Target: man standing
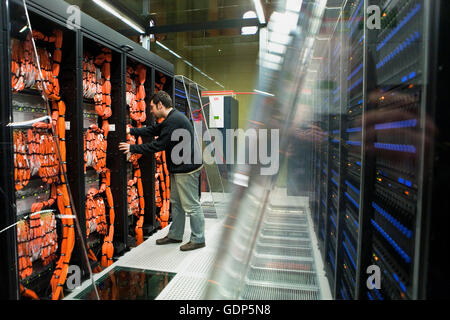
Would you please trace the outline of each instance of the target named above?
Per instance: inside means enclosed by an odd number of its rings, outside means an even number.
[[[159,137],[150,143],[138,145],[133,145],[123,142],[119,143],[119,149],[126,154],[130,153],[151,154],[161,151],[165,151],[168,169],[170,174],[170,199],[172,210],[172,223],[167,236],[156,241],[156,244],[161,245],[172,243],[181,243],[183,237],[185,225],[185,213],[190,216],[191,235],[189,242],[181,246],[179,250],[186,251],[201,248],[205,246],[204,230],[204,214],[199,199],[199,177],[201,173],[202,164],[195,163],[194,158],[195,153],[194,148],[195,138],[193,126],[185,115],[173,108],[171,96],[163,91],[159,91],[150,99],[150,112],[154,115],[156,119],[165,119],[161,123],[141,128],[127,128],[127,132],[135,136]],[[171,140],[173,132],[178,129],[185,130],[190,138],[187,142],[183,140],[181,143],[190,143],[190,161],[174,161],[180,164],[175,164],[172,158],[172,149],[180,142]]]

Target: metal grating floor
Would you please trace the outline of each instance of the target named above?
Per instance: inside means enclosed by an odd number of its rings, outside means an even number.
[[[312,228],[307,199],[298,199],[301,197],[287,197],[283,191],[277,190],[271,196],[276,200],[271,202],[263,222],[250,263],[240,295],[240,299],[263,300],[316,300],[329,298],[327,288],[323,289],[325,282],[321,274],[320,280],[315,261],[321,258],[313,241],[314,233]]]
[[[242,295],[242,299],[247,300],[320,300],[320,292],[318,287],[316,290],[304,289],[291,289],[271,287],[263,285],[253,285],[247,284],[244,288]]]
[[[289,247],[270,245],[257,245],[256,248],[256,252],[258,253],[262,253],[267,255],[282,256],[306,257],[311,257],[312,255],[312,249],[307,247],[306,248],[298,247]]]
[[[288,246],[288,247],[292,246],[296,247],[297,246],[310,246],[311,242],[309,239],[294,238],[290,238],[272,237],[261,236],[259,239],[259,243],[265,245],[273,245]]]
[[[323,264],[317,245],[307,201],[290,200],[287,202],[281,198],[280,204],[289,203],[287,207],[279,206],[268,212],[264,222],[277,223],[276,227],[268,225],[266,229],[262,230],[257,243],[257,247],[251,260],[245,282],[242,287],[240,299],[265,300],[263,299],[304,300],[331,299],[331,294],[323,269]],[[167,234],[168,228],[159,231],[153,235],[142,244],[128,252],[112,265],[100,273],[95,275],[94,280],[99,278],[116,266],[134,267],[143,269],[176,272],[175,276],[158,296],[157,300],[193,300],[203,299],[208,282],[208,276],[213,269],[216,255],[221,240],[222,219],[205,219],[205,227],[206,247],[201,249],[188,252],[180,252],[178,243],[164,246],[155,246],[155,240]],[[74,295],[90,284],[88,279],[65,299],[73,299]],[[183,244],[188,241],[190,232],[189,221],[187,218]],[[296,224],[296,230],[282,228],[287,225]],[[296,209],[293,204],[304,206]]]
[[[248,279],[251,283],[253,281],[275,283],[279,286],[283,286],[294,287],[301,285],[302,286],[314,287],[316,290],[318,283],[316,273],[312,271],[298,271],[278,269],[273,269],[257,268],[251,267],[251,268],[248,274]]]

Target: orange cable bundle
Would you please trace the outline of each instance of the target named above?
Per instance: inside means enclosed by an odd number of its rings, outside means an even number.
[[[22,296],[30,298],[34,300],[40,300],[36,293],[32,290],[26,288],[21,284],[19,284],[19,289],[20,293]]]
[[[27,185],[31,176],[30,163],[28,158],[27,143],[26,144],[27,139],[23,131],[13,131],[14,156],[14,170],[15,186],[16,190],[20,190]]]
[[[62,289],[66,280],[69,264],[75,241],[75,233],[74,228],[75,226],[73,222],[71,205],[70,204],[70,200],[66,184],[61,184],[57,186],[57,202],[58,208],[61,214],[61,218],[63,226],[63,234],[61,246],[61,254],[51,280],[52,294],[52,300],[58,300],[62,295]]]
[[[136,122],[136,127],[140,128],[146,119],[145,89],[144,84],[146,80],[146,67],[140,64],[139,64],[135,71],[130,65],[127,69],[127,91],[126,96],[130,114],[130,118]],[[143,242],[143,229],[145,206],[140,167],[139,168],[138,159],[143,155],[137,154],[132,154],[128,160],[133,165],[133,178],[128,183],[129,187],[128,191],[129,203],[129,208],[138,219],[135,229],[136,237],[136,244],[138,245]],[[132,135],[127,135],[127,141],[131,144],[142,144],[142,138],[138,137],[137,141]],[[131,201],[131,199],[135,199],[136,193],[135,195],[136,189],[135,185],[137,185],[137,194],[139,201]],[[134,79],[132,79],[132,75],[134,75]]]
[[[12,73],[11,86],[14,92],[22,91],[25,86],[25,82],[24,53],[23,42],[17,39],[11,39],[11,75]]]
[[[41,258],[44,265],[48,265],[52,260],[56,258],[56,252],[58,248],[56,226],[56,220],[54,215],[50,213],[51,214],[46,214],[42,215],[43,227],[42,225],[44,235],[42,251],[41,252]]]
[[[28,222],[24,220],[20,220],[17,225],[17,240],[18,244],[17,247],[19,267],[19,274],[21,279],[24,279],[32,274],[32,263],[29,244],[30,238],[30,234]]]
[[[111,49],[103,48],[101,53],[93,59],[85,55],[83,68],[84,72],[83,74],[84,96],[88,98],[94,97],[96,114],[103,119],[101,129],[95,125],[91,125],[88,129],[84,137],[84,148],[85,152],[84,157],[85,162],[84,171],[89,166],[93,167],[102,176],[102,183],[99,190],[89,190],[86,203],[86,221],[87,237],[92,232],[96,231],[101,234],[105,235],[102,247],[102,255],[101,266],[106,267],[112,263],[114,248],[112,243],[114,231],[114,207],[112,194],[110,190],[110,174],[109,170],[106,166],[107,152],[107,139],[109,131],[109,123],[108,118],[112,116],[111,103],[111,81],[110,83],[112,54]],[[108,206],[109,206],[109,230],[106,218],[106,206],[102,193],[105,193]],[[89,258],[94,261],[98,261],[91,249],[89,249]],[[93,270],[97,272],[101,271],[101,267],[99,266]]]
[[[51,207],[56,202],[63,226],[61,245],[61,252],[51,279],[52,299],[58,299],[62,297],[62,288],[66,280],[69,263],[73,249],[75,240],[74,224],[67,186],[63,174],[66,170],[65,119],[66,106],[59,96],[59,76],[62,53],[63,32],[59,30],[54,30],[52,35],[48,36],[41,32],[35,30],[27,35],[25,42],[13,39],[11,44],[12,52],[12,59],[11,66],[13,91],[17,92],[36,85],[37,89],[45,92],[52,104],[52,124],[40,122],[34,124],[32,129],[28,130],[26,135],[20,131],[14,131],[14,153],[16,189],[19,190],[27,184],[30,176],[38,174],[41,179],[51,185],[51,197],[46,201],[36,203],[32,205],[29,223],[22,221],[17,225],[20,275],[22,279],[32,274],[32,261],[40,258],[45,266],[55,258],[58,247],[55,215],[38,213],[44,208]],[[51,54],[47,49],[37,48],[37,52],[41,67],[42,80],[38,72],[36,59],[33,51],[32,37],[38,40],[54,44],[55,50]],[[21,286],[21,294],[28,297],[37,298],[35,293]],[[51,130],[53,124],[56,129],[55,135],[45,130]],[[60,149],[61,159],[56,155],[58,145]],[[60,160],[64,170],[60,171]]]
[[[155,176],[155,196],[156,206],[160,208],[159,217],[157,214],[156,218],[160,223],[161,228],[165,228],[168,224],[170,213],[170,180],[169,173],[167,168],[166,159],[166,155],[165,151],[161,151],[156,153],[155,154],[156,171]],[[162,122],[163,120],[161,119],[157,122]]]
[[[102,247],[102,256],[101,263],[103,267],[110,266],[113,262],[113,258],[114,248],[113,244],[114,228],[115,215],[113,198],[110,186],[110,170],[106,168],[102,174],[102,186],[105,186],[105,190],[107,202],[109,209],[109,230],[107,235],[104,240],[104,243]]]

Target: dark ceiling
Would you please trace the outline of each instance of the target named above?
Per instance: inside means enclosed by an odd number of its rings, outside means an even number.
[[[241,35],[241,29],[237,28],[199,30],[156,34],[156,39],[174,51],[229,88],[236,89],[231,87],[233,75],[222,74],[235,67],[246,76],[256,72],[256,64],[259,48],[259,34],[249,36]],[[157,27],[179,25],[179,24],[192,25],[208,21],[219,21],[235,19],[241,19],[245,11],[254,10],[253,0],[104,0],[145,29],[151,18]],[[66,2],[79,6],[81,10],[104,24],[138,42],[140,37],[136,31],[122,21],[100,7],[91,0],[66,0]],[[337,17],[336,10],[328,9],[325,15],[321,33],[326,34],[332,29]],[[280,5],[284,6],[285,0],[261,0],[267,21],[274,10]],[[153,43],[151,50],[173,63],[177,70],[177,58]],[[344,0],[328,0],[327,7],[331,8],[341,5]],[[184,69],[176,72],[193,77],[193,70]],[[230,67],[222,69],[216,67],[217,63]],[[314,2],[319,0],[303,0],[303,4]],[[203,82],[204,86],[211,87],[211,84]],[[316,48],[320,55],[320,45]],[[245,90],[251,89],[249,83],[249,88],[241,88]]]

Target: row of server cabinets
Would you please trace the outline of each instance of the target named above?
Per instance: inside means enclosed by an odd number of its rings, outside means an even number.
[[[55,163],[57,148],[41,150],[38,145],[55,138],[50,127],[33,128],[29,121],[47,115],[48,111],[36,75],[30,75],[29,70],[36,70],[23,1],[1,1],[1,8],[1,142],[1,196],[0,241],[1,245],[0,296],[4,299],[17,299],[33,297],[31,290],[41,299],[60,299],[70,290],[63,281],[67,276],[68,266],[79,266],[83,280],[89,276],[87,260],[92,271],[97,272],[161,227],[160,207],[155,199],[155,156],[145,155],[138,159],[127,159],[118,149],[119,142],[127,141],[126,125],[137,127],[148,125],[155,121],[149,111],[149,99],[154,92],[163,90],[174,96],[174,66],[87,15],[80,12],[80,25],[69,24],[71,11],[68,4],[62,1],[35,1],[26,1],[33,32],[42,36],[34,36],[47,86],[54,85],[48,96],[52,117],[56,111],[61,160],[66,161],[68,189],[62,188],[64,176]],[[75,226],[75,220],[69,217],[73,212],[77,214],[81,233]],[[5,124],[19,122],[22,126],[10,127]],[[41,157],[39,168],[33,160],[37,156]],[[15,63],[21,65],[16,75],[13,68]],[[150,138],[144,138],[143,143],[150,142]],[[25,165],[34,166],[28,171]],[[64,102],[64,107],[58,104],[60,100]]]
[[[444,19],[449,13],[449,1],[394,0],[378,1],[346,1],[341,9],[336,28],[327,41],[326,54],[316,74],[317,79],[314,94],[314,125],[326,135],[325,139],[314,140],[311,165],[313,175],[311,188],[313,195],[311,201],[314,225],[332,294],[335,299],[359,299],[376,300],[442,298],[449,296],[445,274],[449,248],[448,225],[449,201],[445,190],[449,175],[448,91],[446,73],[449,67],[448,34]],[[377,13],[378,7],[381,18],[381,28],[369,27],[370,17]]]
[[[195,129],[194,134],[198,137],[202,137],[205,129],[206,124],[203,116],[204,110],[201,95],[207,89],[193,81],[181,75],[176,75],[174,81],[175,85],[174,98],[174,105],[176,109],[182,113],[188,118]],[[203,168],[199,180],[199,197],[201,197],[201,193],[208,191],[208,185],[206,172]],[[202,145],[202,139],[198,139],[198,143]]]

